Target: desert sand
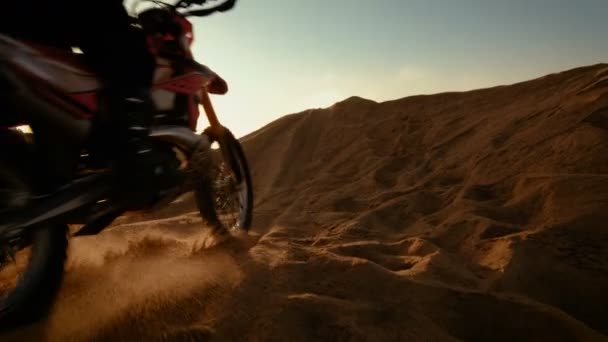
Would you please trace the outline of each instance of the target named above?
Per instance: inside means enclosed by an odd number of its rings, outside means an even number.
[[[137,220],[124,218],[99,236],[72,239],[64,286],[49,321],[3,336],[1,340],[102,341],[586,341],[608,341],[608,65],[592,65],[512,85],[472,91],[412,97],[380,103],[353,96],[330,107],[286,116],[241,139],[251,164],[256,196],[254,224],[251,234],[215,245],[188,200],[153,216]]]

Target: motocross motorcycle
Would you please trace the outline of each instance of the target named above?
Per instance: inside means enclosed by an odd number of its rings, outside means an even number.
[[[98,79],[82,62],[78,51],[61,51],[0,35],[0,103],[9,105],[1,107],[0,126],[0,328],[6,329],[44,317],[51,308],[62,281],[68,237],[98,234],[122,214],[159,209],[168,205],[186,193],[192,193],[203,220],[227,231],[247,231],[251,226],[253,197],[251,180],[245,155],[239,142],[227,128],[221,125],[210,102],[209,93],[222,94],[228,90],[225,82],[211,70],[193,60],[190,48],[193,40],[192,24],[186,19],[191,16],[203,16],[232,9],[235,0],[182,0],[172,5],[150,0],[150,6],[133,19],[146,33],[150,48],[156,55],[157,65],[152,93],[158,111],[149,134],[158,146],[171,155],[179,175],[179,184],[159,195],[157,199],[143,207],[128,202],[129,187],[115,187],[111,163],[88,144],[94,121],[103,106],[102,86]],[[37,180],[48,171],[36,161],[42,151],[46,151],[46,159],[72,166],[71,181],[50,193],[39,192]],[[201,105],[204,109],[210,126],[199,134],[195,132]],[[31,132],[14,128],[29,124]]]

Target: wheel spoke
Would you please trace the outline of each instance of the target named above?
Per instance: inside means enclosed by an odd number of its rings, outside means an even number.
[[[24,276],[25,268],[31,255],[30,248],[19,248],[19,246],[13,246],[6,242],[2,249],[2,262],[0,265],[0,299],[8,296],[21,280]]]
[[[227,228],[238,228],[240,224],[239,220],[243,209],[242,200],[243,202],[243,183],[236,183],[236,175],[228,168],[226,163],[222,163],[215,168],[216,172],[215,189],[217,198],[215,202],[217,211],[220,219]]]
[[[10,259],[13,263],[16,263],[16,259],[15,258],[16,252],[13,248],[9,248],[7,252],[8,255]]]
[[[228,229],[249,228],[250,212],[251,208],[249,207],[251,191],[249,181],[249,171],[238,141],[230,134],[220,139],[213,137],[214,142],[220,146],[213,150],[213,166],[210,168],[211,172],[211,181],[213,194],[211,203],[207,202],[212,205],[221,224]],[[199,204],[204,205],[206,200],[201,197]]]

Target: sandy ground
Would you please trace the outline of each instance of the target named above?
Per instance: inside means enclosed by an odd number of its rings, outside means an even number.
[[[53,313],[47,322],[4,336],[2,340],[92,341],[459,341],[608,341],[608,65],[595,65],[512,85],[469,92],[419,96],[381,103],[354,97],[329,107],[287,116],[242,139],[251,164],[257,197],[253,234],[215,245],[195,214],[183,206],[178,212],[141,222],[125,221],[98,236],[71,240],[66,280]]]

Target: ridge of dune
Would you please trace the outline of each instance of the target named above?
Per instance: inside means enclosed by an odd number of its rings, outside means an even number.
[[[267,236],[278,236],[277,240],[300,238],[301,243],[363,259],[419,282],[484,293],[515,294],[564,312],[593,329],[608,335],[608,297],[603,291],[608,285],[608,216],[604,209],[608,201],[608,115],[608,65],[599,64],[544,76],[530,81],[472,91],[408,97],[380,103],[357,98],[348,99],[325,109],[307,111],[290,118],[290,122],[277,121],[266,127],[268,134],[242,139],[248,155],[261,156],[271,147],[272,164],[255,160],[252,168],[259,196],[256,205],[258,226],[268,228]],[[395,244],[423,244],[426,252],[422,255],[411,252],[411,248],[395,248]]]
[[[47,323],[12,335],[16,339],[45,335],[50,340],[224,340],[455,341],[600,341],[608,339],[608,229],[608,81],[608,64],[598,64],[557,73],[515,84],[471,91],[409,97],[379,103],[354,96],[329,107],[288,115],[240,139],[250,161],[256,196],[253,235],[247,242],[239,241],[204,249],[200,242],[208,237],[184,202],[163,218],[141,222],[125,221],[96,237],[72,240],[67,279],[55,311]],[[77,320],[86,306],[96,312],[95,319]],[[112,294],[117,303],[106,303],[102,297]]]

